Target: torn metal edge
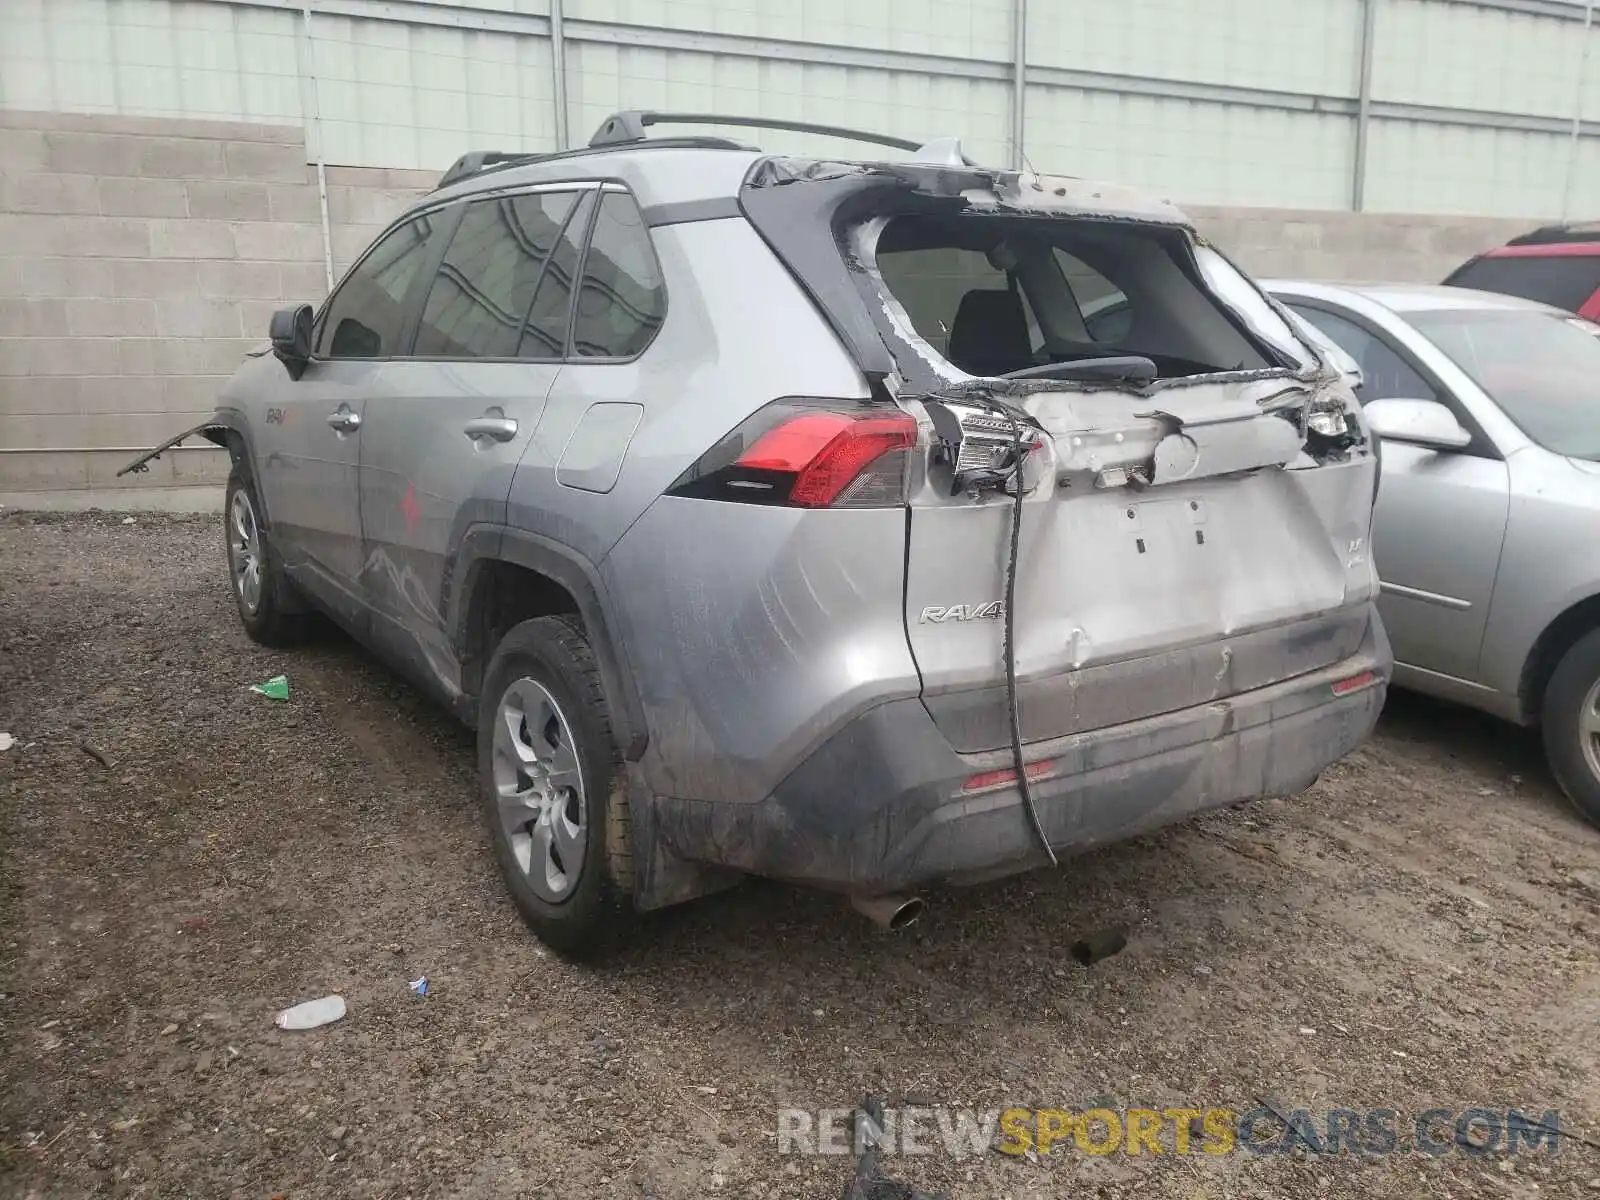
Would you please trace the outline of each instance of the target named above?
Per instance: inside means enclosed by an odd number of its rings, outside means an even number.
[[[167,450],[176,446],[197,433],[202,434],[217,446],[226,448],[226,432],[230,426],[214,417],[171,438],[141,455],[120,469],[115,476],[119,478],[130,473],[142,473],[148,469],[148,464],[157,459]]]

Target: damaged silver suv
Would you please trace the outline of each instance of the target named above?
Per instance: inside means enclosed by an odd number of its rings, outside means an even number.
[[[230,449],[226,547],[240,616],[251,637],[277,645],[319,609],[435,694],[478,731],[481,802],[501,870],[521,911],[541,939],[571,954],[594,950],[627,918],[759,874],[836,890],[888,925],[913,917],[921,885],[997,878],[1236,800],[1298,793],[1371,731],[1391,672],[1368,543],[1377,466],[1374,444],[1340,372],[1170,205],[1112,186],[980,167],[949,141],[924,145],[809,126],[782,126],[896,145],[909,162],[844,162],[775,157],[722,137],[647,137],[655,123],[774,124],[633,111],[609,118],[585,150],[544,156],[470,153],[381,235],[322,305],[275,314],[270,343],[242,365],[197,433]]]

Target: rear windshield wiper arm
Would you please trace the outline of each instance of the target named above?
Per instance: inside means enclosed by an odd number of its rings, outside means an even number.
[[[1147,357],[1130,355],[1097,357],[1043,364],[1005,373],[999,378],[1012,379],[1047,378],[1091,382],[1125,382],[1143,385],[1155,381],[1159,373],[1155,362]]]

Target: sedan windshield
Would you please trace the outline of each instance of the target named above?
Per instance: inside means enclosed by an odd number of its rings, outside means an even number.
[[[1409,321],[1477,382],[1530,439],[1553,453],[1600,462],[1600,341],[1594,325],[1577,318],[1533,310],[1488,310],[1458,309],[1409,313]]]

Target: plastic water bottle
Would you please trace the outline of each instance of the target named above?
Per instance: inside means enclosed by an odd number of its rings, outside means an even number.
[[[276,1025],[283,1030],[307,1030],[332,1023],[342,1018],[346,1012],[345,1001],[341,995],[333,994],[318,999],[304,1002],[281,1011],[276,1018]]]

